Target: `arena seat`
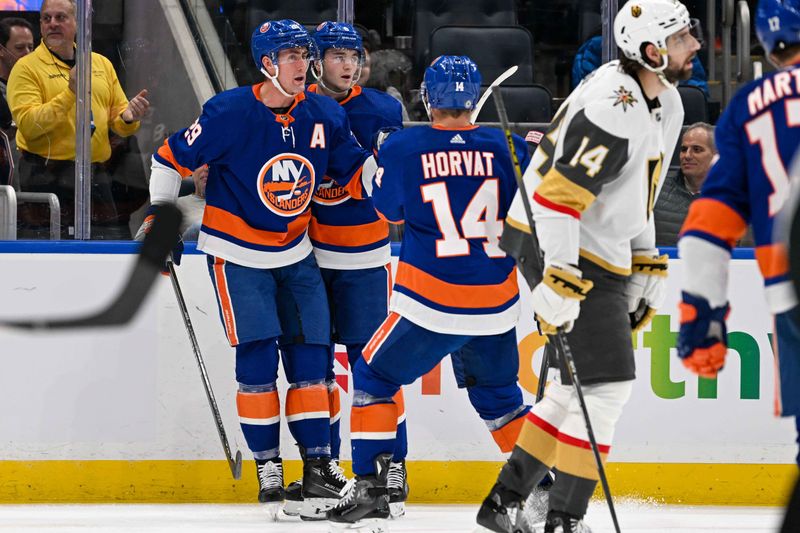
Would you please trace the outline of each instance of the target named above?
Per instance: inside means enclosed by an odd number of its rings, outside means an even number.
[[[684,110],[684,119],[683,124],[687,125],[699,122],[709,122],[709,116],[708,103],[705,94],[700,88],[693,86],[679,86],[678,91],[680,95]]]
[[[507,113],[510,122],[523,122],[546,123],[552,119],[552,95],[546,87],[536,84],[531,85],[511,86],[501,86],[500,88]],[[478,117],[478,122],[495,122],[499,120],[494,103],[491,96],[482,109]]]
[[[445,25],[478,26],[514,25],[518,23],[515,0],[416,0],[412,22],[414,63],[418,72],[422,72],[434,57],[429,54],[430,35],[438,28]]]
[[[514,64],[520,69],[504,83],[508,85],[531,85],[534,81],[533,54],[533,37],[527,29],[521,26],[486,26],[482,27],[468,26],[444,26],[438,28],[430,35],[430,60],[442,55],[467,55],[478,65],[484,82],[488,85],[499,75]]]

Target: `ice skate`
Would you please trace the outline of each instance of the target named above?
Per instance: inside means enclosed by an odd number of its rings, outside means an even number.
[[[553,483],[552,473],[548,473],[545,477],[531,492],[525,502],[522,512],[526,522],[530,524],[540,524],[545,522],[548,513],[549,497],[549,492]]]
[[[276,458],[265,461],[256,461],[259,486],[258,500],[263,504],[271,520],[276,521],[277,517],[285,498],[285,492],[283,482],[282,458]]]
[[[508,489],[499,483],[496,483],[489,494],[482,503],[477,516],[477,523],[484,528],[477,531],[492,531],[498,533],[533,533],[532,529],[524,518],[521,510],[523,503],[520,495]]]
[[[299,516],[301,511],[303,501],[302,492],[302,478],[292,482],[286,487],[285,494],[285,500],[282,512],[288,516]]]
[[[376,458],[376,474],[357,478],[355,483],[338,504],[327,512],[327,519],[332,523],[330,531],[344,531],[351,530],[376,533],[387,531],[386,519],[390,517],[389,500],[386,484],[391,456],[387,453]]]
[[[314,458],[305,460],[301,494],[302,502],[299,514],[302,520],[325,520],[327,511],[337,504],[348,491],[352,483],[344,474],[343,470],[334,459],[327,458]]]
[[[390,462],[387,480],[387,488],[391,518],[396,519],[402,517],[405,513],[405,505],[409,492],[409,487],[407,481],[407,473],[404,459],[398,462]]]
[[[564,512],[552,510],[548,512],[546,521],[542,529],[537,528],[535,533],[591,533],[591,529],[586,525],[582,518],[576,517]]]

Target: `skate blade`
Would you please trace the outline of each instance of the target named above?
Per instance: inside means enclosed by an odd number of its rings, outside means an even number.
[[[269,503],[262,503],[261,506],[267,516],[269,521],[277,522],[279,514],[283,506],[283,502],[271,502]]]
[[[395,502],[389,503],[390,517],[393,519],[398,519],[405,515],[405,502]]]
[[[283,507],[283,514],[294,517],[296,516],[300,516],[301,511],[303,502],[301,501],[296,501],[286,500]]]
[[[389,531],[387,520],[380,518],[376,518],[374,519],[364,519],[354,523],[339,523],[331,522],[329,525],[328,533],[355,532],[364,533],[388,533]]]
[[[325,520],[326,518],[326,512],[337,504],[339,500],[332,498],[304,498],[299,513],[301,519],[306,521]]]

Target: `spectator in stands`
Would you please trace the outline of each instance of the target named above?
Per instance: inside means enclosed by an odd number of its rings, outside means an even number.
[[[683,135],[680,146],[680,170],[676,173],[668,173],[659,195],[654,211],[654,217],[656,228],[656,246],[676,246],[680,230],[692,201],[696,198],[705,179],[717,155],[717,151],[714,140],[714,129],[710,124],[700,122],[690,125]]]
[[[572,72],[572,90],[576,87],[584,77],[598,68],[602,62],[602,35],[595,35],[583,43],[577,52],[573,61]],[[687,86],[695,86],[701,89],[708,99],[709,92],[706,72],[698,56],[695,56],[692,62],[692,74],[691,78],[685,81],[681,81],[678,85]]]
[[[15,185],[13,178],[13,170],[18,164],[18,152],[13,139],[16,131],[6,97],[7,89],[7,81],[11,70],[18,59],[30,53],[34,47],[33,27],[27,20],[15,17],[9,17],[0,21],[0,131],[0,181],[0,185]]]
[[[363,66],[360,82],[364,85],[385,92],[400,102],[402,109],[402,121],[408,121],[409,117],[405,103],[405,97],[408,89],[407,85],[410,79],[412,64],[409,58],[400,51],[388,49],[375,51],[371,56],[367,54],[365,46],[365,68],[368,61],[372,64],[365,82]]]
[[[42,43],[30,54],[19,60],[11,72],[8,85],[8,98],[12,114],[18,128],[16,138],[18,147],[22,153],[18,175],[22,191],[54,192],[61,202],[61,238],[72,238],[74,234],[76,99],[75,37],[77,25],[75,0],[44,0],[41,9],[41,25]],[[92,52],[92,100],[91,104],[92,122],[91,153],[93,166],[92,187],[92,237],[105,239],[130,238],[128,227],[119,224],[111,194],[110,179],[97,165],[110,158],[109,128],[121,136],[129,136],[137,130],[149,107],[145,89],[128,101],[120,85],[112,64],[103,56]],[[48,235],[45,221],[49,219],[48,213],[37,213],[30,209],[23,220],[32,227],[22,226],[20,233],[28,237],[38,238]]]
[[[203,165],[195,170],[192,174],[192,180],[194,185],[194,189],[193,193],[177,198],[176,204],[182,213],[183,217],[179,231],[184,241],[197,241],[204,211],[206,203],[205,198],[205,190],[209,171],[207,165]]]

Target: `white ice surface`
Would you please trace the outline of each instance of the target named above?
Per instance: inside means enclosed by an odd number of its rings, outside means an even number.
[[[304,522],[286,517],[277,522],[267,522],[264,510],[257,505],[141,505],[125,504],[121,505],[0,505],[0,531],[29,532],[77,533],[192,532],[255,532],[264,533],[281,532],[326,533],[330,530],[327,522]],[[623,533],[656,532],[674,533],[746,531],[750,533],[772,533],[777,531],[782,518],[783,509],[766,507],[695,507],[664,505],[652,505],[635,502],[617,502],[617,511]],[[478,505],[409,505],[406,516],[399,520],[388,522],[389,532],[470,532],[476,529],[474,520]],[[605,503],[593,502],[587,516],[587,522],[595,533],[613,532],[612,523]]]

